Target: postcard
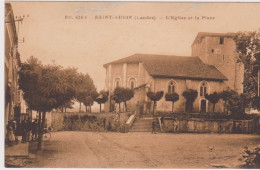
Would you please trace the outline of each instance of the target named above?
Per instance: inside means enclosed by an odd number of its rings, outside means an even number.
[[[122,1],[98,2],[45,1],[5,1],[4,39],[4,120],[5,168],[135,168],[142,169],[221,168],[260,168],[260,84],[260,3],[244,3],[184,2],[130,2]]]

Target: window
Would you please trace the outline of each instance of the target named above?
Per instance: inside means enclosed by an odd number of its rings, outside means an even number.
[[[200,96],[203,96],[204,98],[205,94],[207,94],[208,90],[208,88],[206,82],[202,82],[201,86],[200,87]]]
[[[220,44],[224,44],[224,37],[220,37],[220,41],[219,42]]]
[[[223,54],[223,62],[225,60],[225,56]]]
[[[212,49],[211,52],[214,53],[214,49]]]
[[[129,81],[130,87],[132,89],[134,89],[136,86],[136,82],[135,78],[131,78]]]
[[[168,85],[168,93],[174,93],[175,91],[175,85],[174,81],[170,81]]]
[[[116,78],[114,84],[114,86],[115,88],[120,86],[120,79],[118,78]]]

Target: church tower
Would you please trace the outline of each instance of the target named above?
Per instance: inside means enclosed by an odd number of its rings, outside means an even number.
[[[234,33],[209,33],[199,32],[192,45],[192,56],[198,57],[206,64],[213,65],[223,74],[229,79],[226,83],[227,87],[238,92],[239,93],[243,93],[244,68],[244,64],[237,62],[238,58],[238,55],[236,51],[236,44],[233,39],[235,35]]]

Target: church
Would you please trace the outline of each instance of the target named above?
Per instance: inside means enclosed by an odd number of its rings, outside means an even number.
[[[232,89],[239,93],[243,93],[244,65],[240,62],[238,62],[238,54],[236,51],[236,44],[234,40],[235,33],[214,33],[200,32],[197,35],[191,46],[192,50],[191,56],[160,55],[154,54],[136,54],[114,61],[104,64],[104,68],[106,69],[106,81],[105,79],[106,90],[108,90],[110,95],[113,94],[113,90],[118,86],[134,89],[135,94],[133,98],[127,102],[129,112],[130,111],[137,111],[141,114],[152,114],[153,102],[145,95],[149,91],[164,91],[164,94],[175,92],[179,94],[179,100],[174,103],[174,112],[180,113],[186,111],[185,105],[186,101],[182,94],[185,91],[192,88],[198,92],[198,96],[193,104],[193,112],[211,112],[213,105],[205,98],[205,94],[210,94],[216,92],[222,92],[223,90]],[[156,111],[168,112],[172,110],[172,106],[171,102],[165,100],[164,96],[157,102]],[[105,104],[104,110],[107,112],[112,111],[117,108],[113,100],[109,97],[109,99]],[[216,105],[215,112],[224,112],[224,103],[221,99]]]

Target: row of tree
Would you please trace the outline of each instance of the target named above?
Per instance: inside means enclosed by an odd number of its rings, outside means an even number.
[[[239,94],[233,90],[223,90],[225,91],[219,93],[215,92],[211,94],[205,94],[205,98],[211,103],[213,104],[212,111],[214,114],[215,110],[215,106],[219,101],[221,98],[224,102],[224,112],[226,113],[227,111],[233,114],[240,115],[245,113],[245,108],[249,106],[250,101],[250,97],[249,95],[245,93]],[[186,111],[188,112],[192,112],[193,110],[193,104],[198,95],[197,91],[192,89],[188,89],[182,93],[182,95],[186,100],[185,107],[186,105]],[[163,91],[153,92],[151,92],[151,91],[147,93],[148,98],[153,101],[153,115],[156,104],[156,102],[160,100],[163,97],[164,93]],[[165,100],[168,101],[172,102],[172,113],[174,110],[174,103],[179,100],[179,96],[178,93],[173,92],[175,93],[166,93],[165,96]]]

